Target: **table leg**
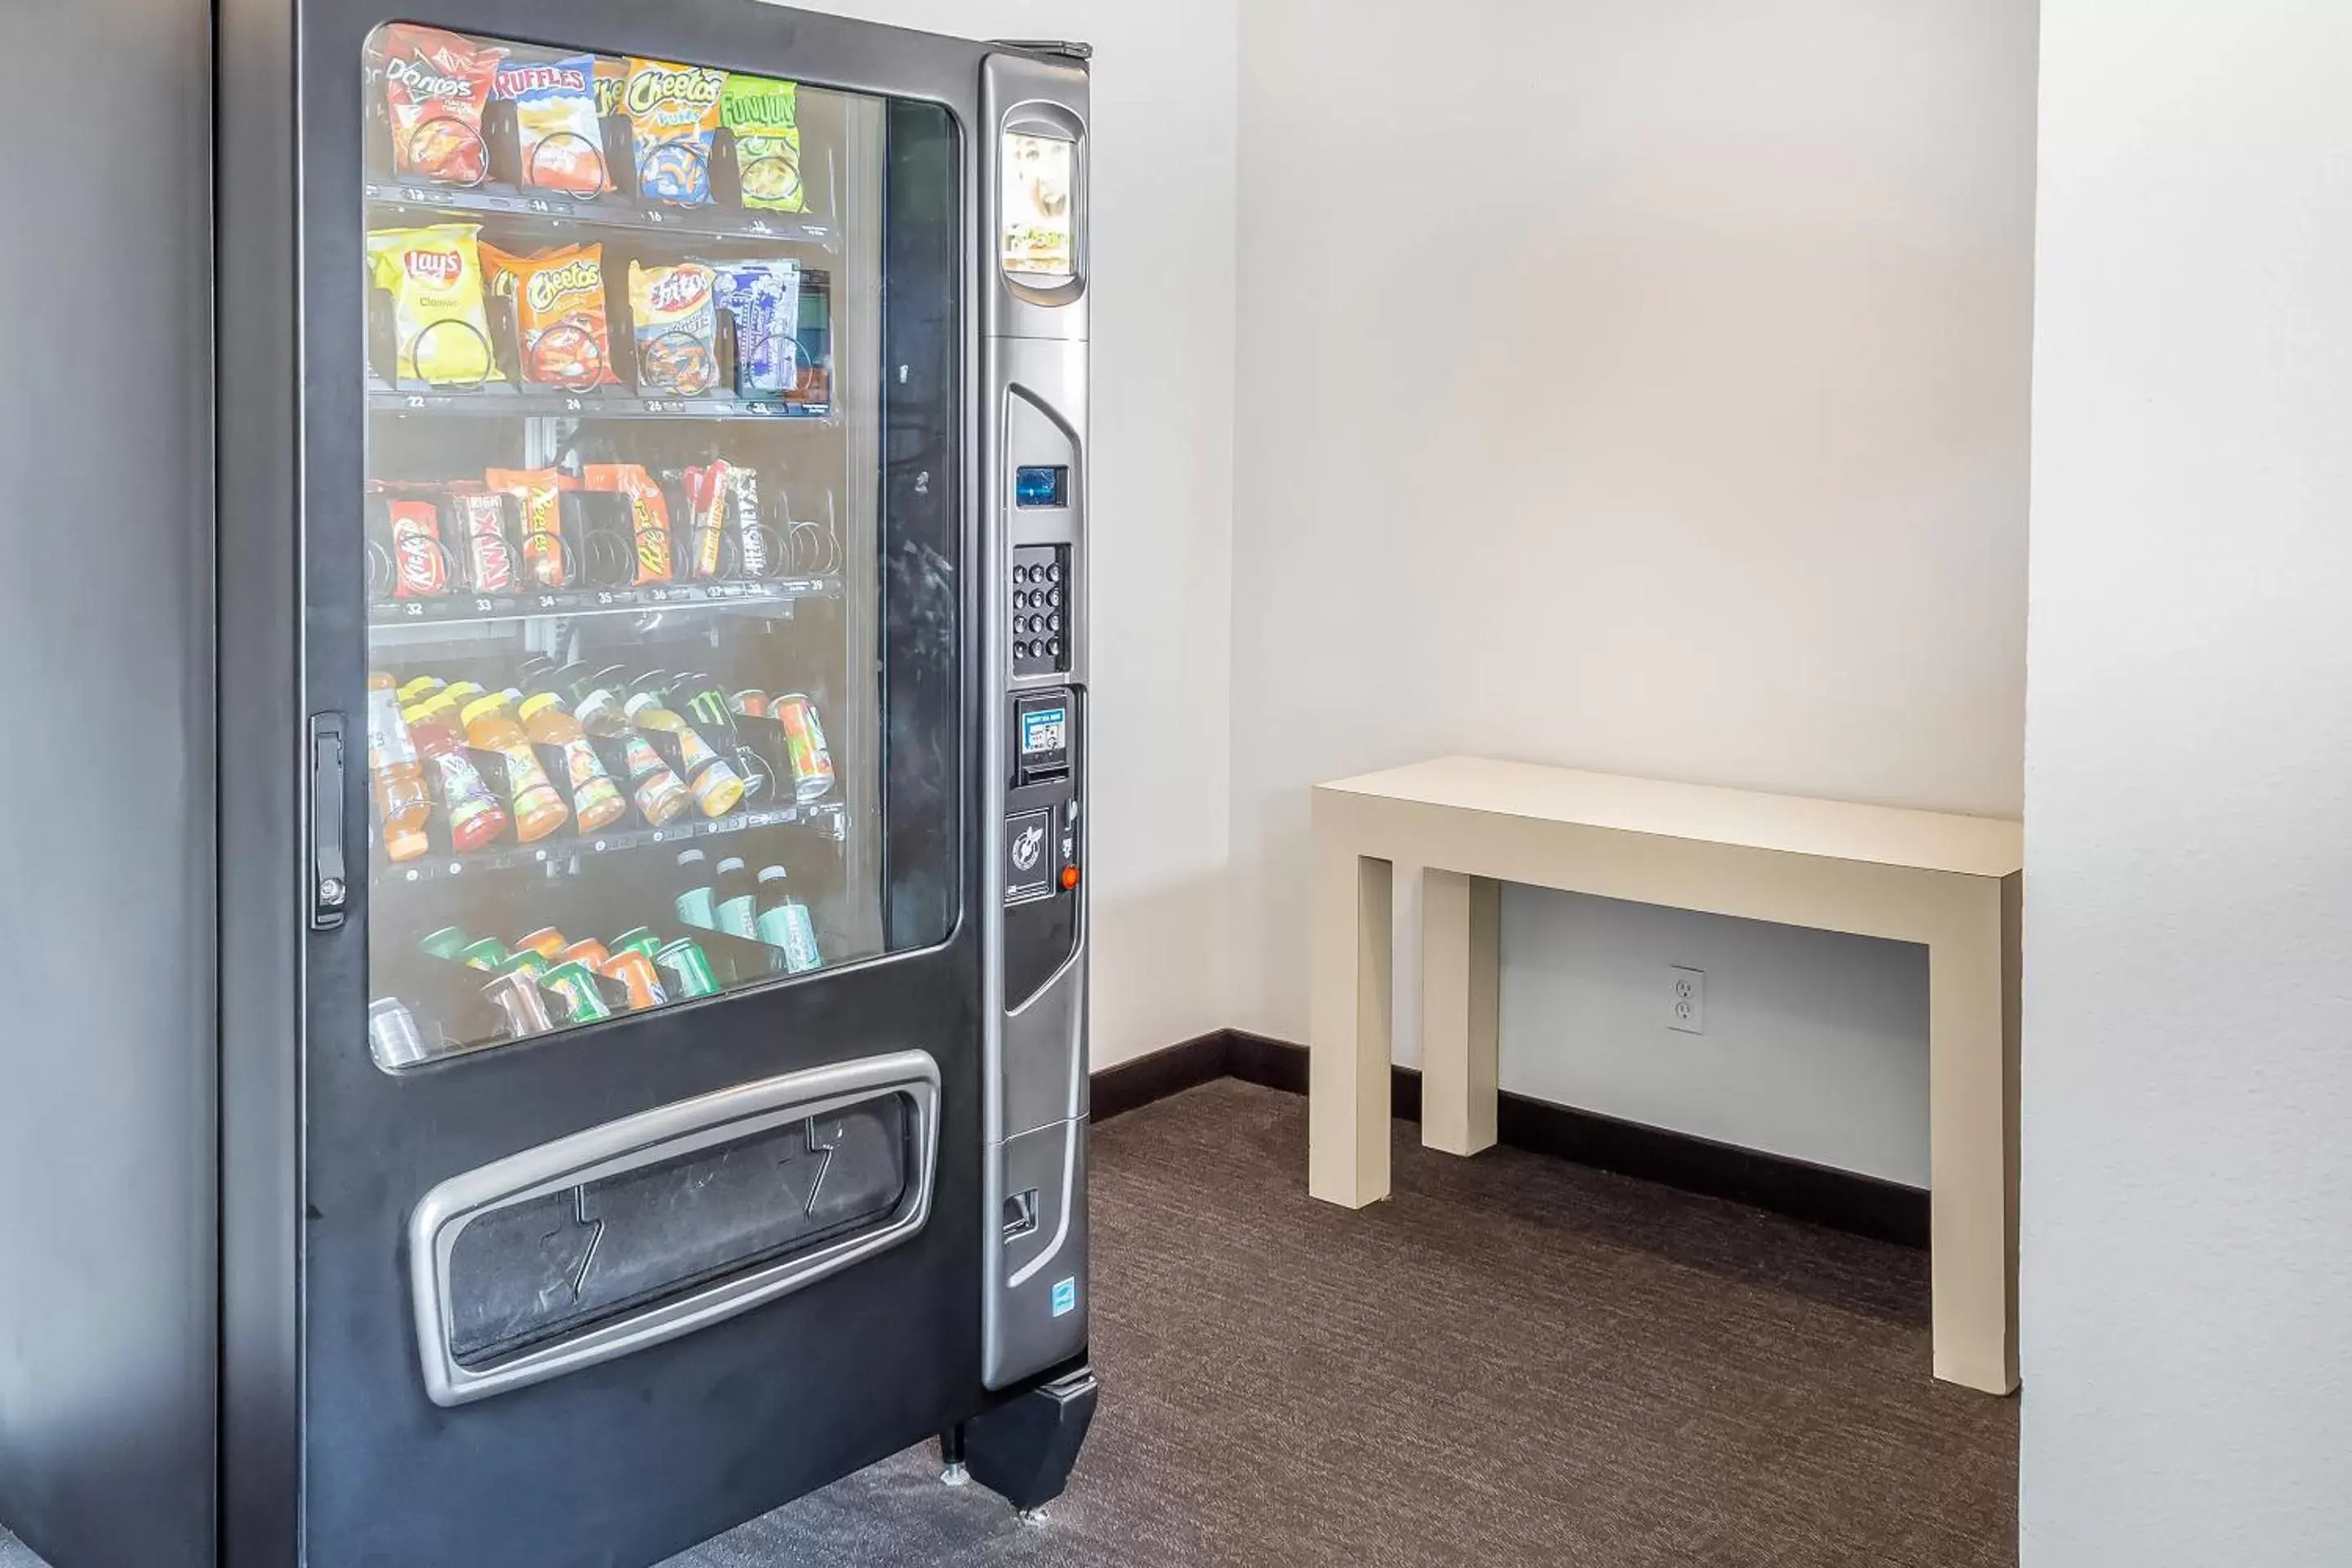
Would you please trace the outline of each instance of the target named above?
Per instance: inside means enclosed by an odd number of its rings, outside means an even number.
[[[1430,868],[1424,872],[1422,928],[1423,1001],[1423,1143],[1428,1147],[1466,1157],[1496,1142],[1499,972],[1499,884],[1492,879]]]
[[[1358,1208],[1389,1195],[1390,1155],[1393,868],[1389,861],[1360,857],[1342,846],[1317,843],[1310,1019],[1309,1192],[1315,1198]]]
[[[1930,943],[1931,1260],[1935,1375],[1987,1393],[2005,1394],[2017,1388],[2017,1139],[2021,878],[1987,881],[1967,900],[1969,910],[1943,939]]]

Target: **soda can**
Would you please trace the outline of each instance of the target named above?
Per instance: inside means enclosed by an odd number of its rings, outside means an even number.
[[[471,941],[457,928],[451,926],[429,932],[419,941],[420,950],[428,955],[443,959],[457,960]]]
[[[511,969],[498,974],[482,989],[484,994],[504,1016],[507,1038],[522,1039],[551,1032],[554,1026],[535,978],[522,971]]]
[[[529,950],[537,952],[551,963],[556,961],[558,955],[568,943],[568,940],[557,928],[549,927],[537,930],[520,939],[517,945],[518,950]]]
[[[430,1055],[416,1021],[409,1008],[397,998],[386,997],[372,1001],[369,1011],[369,1036],[372,1052],[379,1066],[389,1071],[415,1066],[427,1059]]]
[[[609,951],[604,943],[593,939],[583,939],[562,950],[555,957],[554,962],[558,964],[575,963],[581,963],[592,969],[601,966],[609,956]]]
[[[751,717],[763,717],[767,714],[769,700],[765,692],[756,689],[749,689],[730,694],[728,705],[735,714]]]
[[[769,713],[783,729],[795,797],[801,805],[822,799],[833,790],[835,782],[834,766],[814,702],[804,692],[778,695],[770,704]]]
[[[659,936],[648,928],[639,927],[625,933],[615,939],[612,945],[612,951],[616,955],[625,950],[635,950],[650,960],[657,954],[663,943]]]
[[[524,949],[516,952],[497,968],[499,973],[518,973],[523,974],[534,984],[552,966],[550,960],[533,949]]]
[[[634,948],[627,948],[615,952],[600,966],[600,973],[623,984],[629,993],[629,1005],[634,1010],[666,1006],[668,997],[653,962],[646,954]]]
[[[823,961],[813,921],[806,905],[794,898],[761,913],[756,923],[757,940],[785,952],[787,973],[799,974],[822,967]]]
[[[604,997],[594,972],[586,965],[573,961],[558,964],[542,978],[541,984],[563,1003],[566,1024],[578,1026],[603,1021],[614,1016],[613,1009]]]
[[[680,939],[659,950],[656,963],[667,985],[667,990],[680,1001],[718,994],[720,988],[707,956],[692,939]]]
[[[494,971],[510,956],[507,949],[494,938],[484,938],[463,948],[457,955],[462,963],[480,970]]]

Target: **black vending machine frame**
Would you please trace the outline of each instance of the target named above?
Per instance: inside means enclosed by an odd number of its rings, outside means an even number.
[[[637,1568],[1024,1393],[984,1391],[981,1369],[982,1215],[982,826],[984,638],[994,623],[978,483],[977,294],[982,45],[737,0],[648,6],[635,0],[221,0],[216,8],[215,219],[221,989],[220,1562],[243,1568],[314,1563]],[[952,451],[883,449],[883,511],[948,508],[959,558],[957,616],[955,924],[940,944],[395,1077],[379,1071],[367,1051],[367,880],[355,876],[341,925],[313,930],[307,788],[310,720],[330,713],[362,731],[367,641],[359,521],[364,443],[362,48],[373,27],[393,19],[622,55],[694,60],[946,109],[955,129],[959,193],[951,313],[886,312],[885,359],[915,374],[884,380],[892,436],[930,421]],[[421,1382],[401,1237],[413,1205],[440,1180],[589,1127],[774,1074],[913,1047],[940,1068],[938,1179],[927,1226],[909,1240],[814,1287],[703,1331],[470,1405],[436,1406]],[[343,772],[343,820],[368,821],[363,754]]]

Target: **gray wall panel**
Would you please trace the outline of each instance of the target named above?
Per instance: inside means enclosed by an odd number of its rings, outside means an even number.
[[[9,6],[0,68],[0,146],[17,150],[10,185],[26,202],[0,254],[0,472],[6,483],[0,661],[15,744],[0,783],[0,942],[12,983],[0,1015],[0,1517],[60,1568],[172,1568],[212,1561],[215,1254],[210,404],[210,14],[203,0],[36,0]]]

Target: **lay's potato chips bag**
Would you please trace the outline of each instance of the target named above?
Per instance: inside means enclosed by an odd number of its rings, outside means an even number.
[[[395,374],[399,380],[447,387],[470,387],[503,380],[491,348],[484,277],[477,243],[478,225],[453,224],[373,231],[368,237],[368,255],[373,282],[392,295],[397,357]]]
[[[709,168],[726,73],[717,69],[633,58],[629,63],[623,100],[630,120],[639,192],[644,199],[684,205],[701,205],[710,201]]]
[[[743,205],[750,208],[797,212],[805,208],[801,170],[801,140],[797,121],[797,85],[791,81],[730,72],[721,97],[721,122],[736,137],[736,156]]]

